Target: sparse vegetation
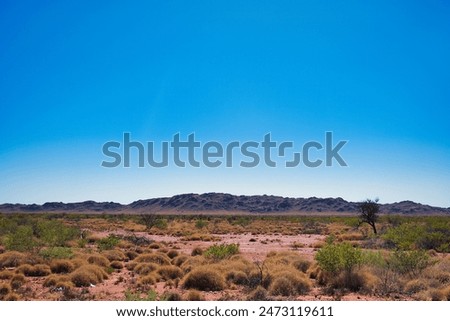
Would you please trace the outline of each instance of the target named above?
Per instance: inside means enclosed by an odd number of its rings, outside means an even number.
[[[305,295],[336,299],[356,293],[365,299],[379,299],[448,300],[450,293],[450,261],[444,253],[449,252],[450,236],[450,221],[449,217],[383,216],[377,218],[377,234],[373,233],[370,225],[360,225],[357,217],[266,217],[214,216],[190,217],[152,215],[155,224],[146,229],[139,217],[66,215],[0,216],[0,285],[4,292],[2,300],[32,300],[37,298],[51,300],[97,300],[119,299],[140,300],[234,300],[239,299],[256,300],[299,299]],[[109,292],[110,283],[123,288],[122,292]],[[63,231],[61,236],[56,235],[59,228]],[[79,247],[80,239],[85,243]]]

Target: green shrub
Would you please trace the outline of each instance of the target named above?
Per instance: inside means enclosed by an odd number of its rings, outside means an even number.
[[[202,219],[198,219],[195,224],[195,227],[199,229],[201,229],[207,226],[208,225],[208,221]]]
[[[363,261],[363,257],[361,249],[352,247],[352,245],[348,243],[341,243],[339,244],[327,244],[318,251],[316,255],[316,259],[318,263],[322,270],[329,272],[334,273],[342,271],[352,271],[356,267],[360,265]]]
[[[1,217],[3,218],[0,218],[0,237],[4,235],[10,234],[14,233],[17,229],[18,226],[16,222],[10,219],[5,218]]]
[[[389,266],[394,270],[402,274],[416,275],[423,270],[429,265],[430,261],[429,257],[426,252],[422,250],[406,251],[400,250],[396,250],[391,256],[388,260]]]
[[[446,220],[438,217],[423,218],[420,222],[414,222],[404,223],[394,228],[389,229],[383,237],[387,244],[397,249],[404,250],[429,249],[433,249],[439,252],[450,252],[450,220]]]
[[[214,259],[215,260],[219,260],[227,258],[231,256],[239,253],[239,244],[233,243],[231,244],[215,244],[206,249],[203,254],[205,257]]]
[[[103,251],[106,250],[111,250],[116,246],[117,246],[120,241],[120,240],[117,236],[111,235],[108,236],[108,237],[98,240],[97,243],[99,250]]]
[[[41,241],[45,244],[52,247],[60,247],[65,246],[67,242],[75,238],[79,233],[77,229],[70,227],[65,226],[64,224],[58,221],[53,221],[48,220],[44,221],[39,221],[37,225],[37,234]]]
[[[39,253],[43,258],[48,259],[67,259],[72,258],[74,254],[70,248],[62,247],[52,247],[50,248],[46,248],[41,250]]]
[[[149,290],[145,297],[142,297],[142,293],[138,292],[132,292],[131,290],[127,290],[125,293],[125,301],[156,301],[158,297],[158,296],[155,290],[151,289],[152,290]]]
[[[155,222],[154,226],[158,228],[159,229],[167,229],[168,225],[168,223],[167,219],[156,219]]]
[[[417,241],[424,238],[426,232],[424,226],[419,225],[411,223],[405,223],[397,227],[389,229],[383,237],[387,244],[397,249],[406,250],[410,250],[414,248]]]
[[[6,236],[5,241],[5,246],[7,250],[14,251],[24,252],[27,251],[31,251],[37,244],[33,237],[33,230],[31,226],[19,226],[15,232],[10,234]]]

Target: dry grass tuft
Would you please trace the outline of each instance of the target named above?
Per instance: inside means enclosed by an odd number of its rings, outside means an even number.
[[[429,291],[429,294],[432,301],[447,301],[448,299],[446,294],[443,289],[433,289]]]
[[[154,242],[150,244],[149,247],[151,249],[159,249],[163,246],[161,244],[157,242]]]
[[[146,286],[155,284],[157,280],[156,276],[154,274],[151,274],[144,276],[140,278],[138,282],[138,286]]]
[[[199,266],[205,265],[206,261],[206,259],[202,256],[194,256],[196,257],[191,257],[181,264],[180,268],[182,269],[184,273],[188,273],[189,272],[195,268]]]
[[[114,269],[121,270],[124,266],[123,262],[119,261],[113,261],[110,263],[110,267]]]
[[[171,259],[172,259],[178,256],[179,254],[179,252],[177,250],[173,249],[172,249],[167,252],[167,256]]]
[[[16,290],[20,288],[24,283],[25,285],[26,280],[25,276],[22,274],[16,274],[11,278],[10,283],[11,287]]]
[[[147,254],[142,254],[137,257],[134,261],[140,263],[144,263],[142,262],[149,263],[155,263],[161,265],[170,265],[170,260],[168,256],[162,253],[151,253]]]
[[[103,280],[108,278],[107,274],[101,267],[94,265],[86,265],[79,268],[70,274],[70,279],[76,287],[80,287],[89,286],[92,284],[94,285],[102,282]]]
[[[191,256],[198,256],[203,254],[203,249],[200,247],[198,246],[194,248],[191,253]]]
[[[269,291],[270,295],[281,296],[293,296],[297,294],[297,292],[294,287],[289,280],[285,277],[279,277],[274,280],[270,286]]]
[[[8,294],[12,292],[11,286],[9,284],[5,283],[0,283],[0,299],[3,300]]]
[[[139,253],[135,251],[128,251],[125,253],[126,257],[130,260],[133,260],[140,255],[139,254]]]
[[[180,255],[176,256],[176,257],[172,259],[171,263],[176,266],[180,267],[189,257],[185,255]]]
[[[5,270],[6,271],[1,271],[0,274],[0,280],[8,280],[12,278],[15,274],[11,271]]]
[[[106,257],[110,262],[115,261],[124,261],[128,258],[127,257],[122,251],[116,250],[110,250],[102,253],[104,257]]]
[[[20,300],[20,296],[18,294],[14,293],[10,293],[4,297],[4,301],[18,301]]]
[[[97,265],[101,267],[108,267],[110,263],[110,261],[105,257],[101,255],[97,254],[92,254],[94,255],[90,255],[87,260],[89,264],[93,264]]]
[[[282,252],[269,252],[265,261],[267,265],[277,266],[277,268],[284,265],[287,266],[292,266],[299,271],[306,273],[305,272],[309,269],[312,264],[312,262],[295,252],[289,251],[284,251]]]
[[[331,289],[346,289],[355,292],[372,293],[375,289],[379,288],[379,280],[373,273],[368,270],[364,269],[359,269],[350,272],[346,271],[341,272],[337,275],[333,275],[325,273],[323,273],[325,283],[329,285]]]
[[[177,292],[169,291],[171,292],[166,292],[162,295],[165,300],[168,301],[182,301],[182,296]]]
[[[404,286],[404,292],[410,295],[423,291],[427,290],[429,286],[428,285],[426,281],[422,279],[415,279],[408,281]]]
[[[264,287],[260,286],[259,286],[254,290],[247,296],[247,300],[250,301],[267,301],[268,297],[268,293],[266,289]]]
[[[226,279],[227,281],[237,285],[246,285],[249,283],[249,279],[247,274],[245,272],[237,270],[238,271],[232,270],[226,274]]]
[[[70,260],[60,259],[59,260],[55,260],[50,263],[50,268],[52,273],[61,274],[66,274],[72,272],[74,269],[75,271],[75,265]]]
[[[26,256],[22,253],[15,251],[11,251],[1,254],[0,255],[0,268],[5,268],[18,267],[18,266],[23,264],[26,260]]]
[[[166,281],[169,280],[173,280],[179,278],[180,278],[183,276],[183,272],[182,271],[179,267],[173,266],[161,266],[156,272],[160,275],[162,279]]]
[[[134,272],[140,275],[146,275],[152,272],[157,270],[159,266],[155,263],[140,263],[136,265],[133,270]]]
[[[65,275],[49,275],[45,280],[43,285],[46,287],[52,287],[56,288],[69,289],[73,287],[74,285],[71,281],[69,276]]]
[[[300,295],[305,294],[309,292],[312,286],[310,281],[305,274],[291,267],[283,270],[277,271],[272,275],[272,280],[271,284],[269,288],[269,293],[272,295],[280,295],[285,296]],[[286,287],[286,290],[281,288]]]
[[[202,291],[219,291],[225,289],[225,281],[222,275],[215,270],[208,266],[204,266],[195,269],[188,273],[183,280],[182,286],[187,289],[196,289]]]
[[[202,292],[200,292],[196,290],[189,290],[191,291],[187,292],[185,299],[187,301],[204,301],[205,299],[201,293]]]
[[[49,266],[44,264],[38,264],[33,266],[28,264],[24,264],[20,266],[19,266],[16,271],[30,277],[39,277],[46,276],[52,273]]]

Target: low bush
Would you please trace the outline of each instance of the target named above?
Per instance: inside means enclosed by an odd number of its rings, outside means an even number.
[[[125,253],[126,257],[130,260],[134,260],[136,257],[140,256],[138,255],[140,254],[135,251],[128,251]]]
[[[119,261],[113,261],[110,263],[110,267],[114,269],[121,270],[124,266],[123,262]]]
[[[202,248],[197,246],[197,247],[194,248],[191,253],[191,256],[198,256],[203,254],[203,250]]]
[[[100,283],[104,280],[108,278],[107,274],[101,267],[94,265],[84,265],[74,271],[70,275],[70,279],[76,287],[80,287],[89,286],[92,284],[94,285]]]
[[[59,221],[53,220],[40,220],[37,224],[36,229],[36,233],[41,241],[48,246],[53,247],[61,247],[65,246],[67,242],[75,238],[79,234],[78,230],[72,227],[68,227]]]
[[[73,253],[71,249],[70,248],[62,247],[50,247],[52,248],[47,248],[43,249],[39,252],[40,256],[41,256],[46,259],[69,259],[73,257]]]
[[[156,272],[160,275],[162,279],[166,281],[169,280],[173,280],[179,278],[180,278],[183,276],[183,272],[182,271],[179,267],[173,266],[160,266],[162,267],[158,268]]]
[[[270,295],[281,296],[292,296],[297,294],[297,292],[295,288],[291,283],[286,277],[279,277],[274,280],[270,286],[269,291]]]
[[[12,278],[15,274],[11,271],[5,270],[6,271],[1,271],[0,274],[0,280],[8,280]]]
[[[2,254],[0,254],[0,268],[9,268],[16,267],[22,264],[26,261],[26,257],[24,254],[17,251],[9,251],[11,252],[6,252]]]
[[[228,272],[227,271],[226,278],[227,281],[237,285],[246,285],[250,282],[246,273],[242,271],[235,271],[233,270]]]
[[[182,286],[187,289],[196,289],[202,291],[219,291],[225,289],[225,282],[224,278],[221,274],[207,266],[203,266],[195,269],[188,273],[183,280]]]
[[[348,243],[332,244],[328,243],[322,248],[318,251],[315,258],[322,270],[332,273],[337,273],[344,270],[350,273],[354,268],[359,266],[363,261],[363,257],[361,249],[352,247],[352,245]]]
[[[139,263],[134,267],[133,271],[141,275],[146,275],[158,269],[159,265],[155,263]]]
[[[44,264],[38,264],[33,266],[28,264],[23,264],[17,268],[17,272],[24,274],[25,276],[34,277],[39,277],[46,276],[52,273],[49,266]]]
[[[0,300],[3,300],[12,290],[10,285],[6,283],[0,283]]]
[[[182,301],[182,296],[177,292],[169,291],[171,292],[166,292],[162,294],[161,299],[161,300],[166,301]]]
[[[52,273],[61,274],[66,274],[71,272],[75,269],[75,265],[69,260],[59,259],[57,260],[55,260],[50,263],[50,268]]]
[[[195,224],[195,226],[197,229],[201,229],[207,226],[208,225],[208,221],[202,219],[198,219]]]
[[[429,286],[428,285],[426,281],[422,279],[415,279],[408,281],[404,286],[404,287],[403,291],[409,295],[412,295],[419,292],[427,290]]]
[[[250,301],[267,301],[268,299],[268,294],[267,290],[263,287],[261,286],[259,286],[254,290],[247,296],[247,300]]]
[[[173,249],[172,249],[167,252],[167,256],[171,259],[172,259],[178,256],[179,254],[179,252],[177,250]]]
[[[137,257],[134,261],[138,263],[144,263],[142,262],[151,263],[155,263],[161,265],[170,265],[170,260],[168,256],[162,253],[151,253],[147,254],[142,254]]]
[[[15,290],[19,289],[24,283],[25,285],[26,280],[25,276],[22,274],[16,274],[11,278],[10,283],[11,287]]]
[[[204,301],[205,299],[201,293],[202,292],[200,292],[196,290],[191,290],[187,292],[186,297],[185,296],[186,301]]]
[[[128,258],[127,257],[122,251],[116,250],[110,250],[103,252],[102,255],[112,262],[113,261],[124,261]]]
[[[139,286],[143,286],[152,285],[156,283],[157,279],[155,275],[153,274],[149,274],[144,276],[139,279],[138,284]]]
[[[5,237],[4,244],[6,248],[10,251],[15,251],[24,252],[33,250],[37,244],[34,238],[32,226],[19,226],[14,233],[9,234]]]
[[[5,296],[3,300],[6,301],[18,301],[20,300],[20,296],[17,294],[12,292]]]
[[[103,251],[107,250],[111,250],[116,246],[119,244],[120,240],[121,239],[114,235],[109,235],[108,237],[104,238],[101,239],[97,241],[97,245],[99,249],[99,250]]]
[[[105,257],[101,255],[97,254],[92,254],[94,255],[90,255],[87,259],[88,263],[100,266],[101,267],[105,267],[109,266],[110,263],[108,259]]]
[[[180,255],[176,256],[176,257],[172,259],[171,263],[176,266],[180,267],[189,257],[185,255]]]
[[[323,277],[324,277],[330,289],[345,289],[354,292],[361,292],[365,293],[370,294],[375,291],[378,286],[379,281],[378,278],[367,270],[358,269],[350,271],[345,270],[340,272],[336,275],[332,275],[325,273]]]
[[[220,260],[231,257],[231,256],[239,253],[239,244],[231,243],[233,244],[215,244],[206,249],[204,253],[203,254],[205,257],[210,258],[216,260]]]
[[[300,272],[296,270],[287,269],[275,272],[272,276],[272,281],[269,288],[269,293],[273,295],[281,295],[286,296],[297,295],[301,295],[305,294],[309,292],[311,288],[311,282],[304,273]],[[281,289],[280,289],[283,284],[286,284],[286,279],[289,285],[283,294]],[[281,281],[277,280],[281,279]]]
[[[388,260],[388,265],[396,271],[402,274],[407,274],[411,276],[415,276],[422,271],[429,265],[430,261],[429,257],[426,252],[422,250],[406,251],[401,250],[397,250],[392,254]]]
[[[45,280],[43,285],[46,287],[58,288],[65,289],[69,289],[73,287],[74,285],[70,279],[70,277],[66,275],[49,275]]]

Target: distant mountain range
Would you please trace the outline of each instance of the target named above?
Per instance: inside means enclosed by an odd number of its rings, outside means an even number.
[[[162,214],[295,214],[338,214],[345,215],[357,213],[357,203],[347,201],[341,198],[292,198],[262,195],[254,196],[239,196],[221,193],[206,193],[204,194],[184,194],[171,197],[156,198],[135,201],[127,205],[111,202],[101,202],[89,201],[73,203],[51,202],[40,205],[33,204],[29,205],[21,204],[0,204],[0,213],[109,213],[114,214],[118,213],[133,214],[149,213]],[[450,208],[433,207],[410,201],[403,201],[390,204],[381,204],[380,213],[385,214],[430,215],[450,215]]]

